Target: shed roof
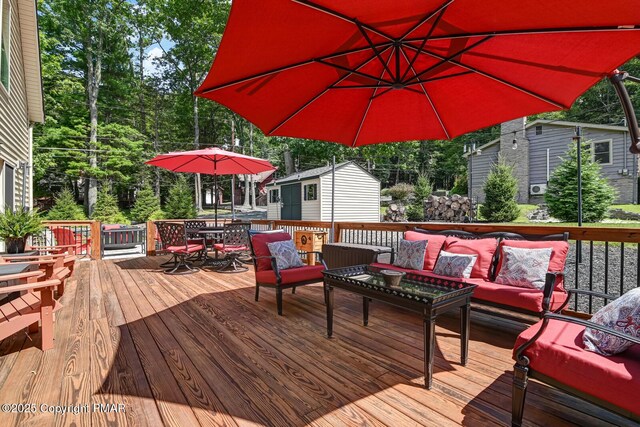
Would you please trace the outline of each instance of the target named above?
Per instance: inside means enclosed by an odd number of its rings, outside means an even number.
[[[324,175],[331,173],[332,169],[332,165],[329,165],[321,167],[298,172],[278,179],[267,185],[270,186],[279,185],[284,183],[307,180],[318,178]],[[337,170],[347,165],[353,164],[359,168],[365,173],[371,176],[375,179],[380,181],[372,175],[366,170],[356,163],[352,161],[345,161],[347,162],[336,163],[336,170]]]

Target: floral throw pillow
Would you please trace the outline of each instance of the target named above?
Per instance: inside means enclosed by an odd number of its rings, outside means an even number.
[[[412,241],[400,239],[397,255],[394,261],[394,265],[400,267],[415,270],[421,270],[423,267],[427,244],[427,240]]]
[[[495,280],[496,283],[519,287],[543,290],[545,285],[546,274],[548,270],[549,264],[551,258],[552,248],[542,248],[538,249],[522,248],[503,246],[502,251],[502,266]]]
[[[602,308],[592,316],[591,321],[597,324],[603,325],[635,337],[640,337],[640,287],[630,291],[608,304]],[[598,353],[605,356],[611,356],[622,352],[633,345],[632,342],[592,328],[586,328],[583,335],[583,340],[586,350]]]
[[[433,272],[436,275],[460,278],[469,278],[472,270],[477,260],[477,255],[472,255],[452,253],[441,250],[435,266]]]
[[[281,241],[266,243],[271,254],[276,260],[276,265],[279,270],[283,270],[291,268],[300,267],[304,265],[303,261],[302,261],[294,244],[293,240],[284,240],[286,241]]]

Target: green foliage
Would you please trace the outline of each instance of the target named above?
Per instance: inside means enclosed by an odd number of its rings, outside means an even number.
[[[87,220],[86,216],[82,207],[76,203],[74,195],[68,188],[65,188],[55,196],[55,202],[53,207],[49,211],[47,215],[47,220]]]
[[[129,222],[120,210],[118,206],[116,197],[112,194],[106,186],[103,186],[98,195],[92,219],[108,224],[126,224]]]
[[[573,143],[561,164],[557,167],[551,176],[545,196],[545,200],[548,205],[550,215],[563,221],[570,222],[578,222],[578,192],[577,173],[578,163],[576,147]],[[600,165],[592,160],[588,146],[582,145],[582,203],[583,222],[599,222],[604,218],[609,207],[613,202],[616,196],[616,192],[602,175]]]
[[[414,192],[414,186],[406,183],[399,183],[388,189],[388,193],[392,198],[393,200],[401,203],[405,203]]]
[[[186,219],[195,218],[197,214],[193,197],[193,190],[189,185],[185,175],[177,175],[179,176],[170,190],[167,202],[164,208],[164,212],[167,219]]]
[[[464,174],[459,176],[455,178],[454,185],[449,194],[455,194],[463,196],[468,196],[468,176],[466,172]]]
[[[485,202],[480,208],[480,212],[483,218],[490,222],[510,222],[515,220],[519,216],[520,210],[515,197],[518,189],[518,182],[513,173],[513,168],[500,159],[492,168],[484,184]]]
[[[420,174],[414,187],[414,198],[412,203],[407,210],[407,216],[410,221],[424,221],[424,200],[432,194],[432,185],[426,175]]]
[[[7,209],[2,213],[0,213],[0,238],[5,240],[10,239],[17,239],[26,237],[40,233],[43,230],[42,217],[37,209],[30,210],[23,208],[19,208],[14,210]]]
[[[160,202],[159,198],[155,196],[153,189],[148,185],[145,185],[138,191],[135,203],[130,213],[132,220],[139,222],[147,222],[153,215],[155,220],[161,210]]]

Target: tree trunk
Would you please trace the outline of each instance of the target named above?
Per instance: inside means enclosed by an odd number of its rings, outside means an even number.
[[[199,138],[200,134],[199,123],[199,118],[198,97],[193,96],[194,102],[193,106],[194,120],[194,140],[195,150],[199,149]],[[195,174],[195,196],[196,208],[197,212],[202,212],[202,199],[201,201],[202,187],[201,178],[200,174]]]
[[[144,98],[144,60],[145,56],[144,51],[145,50],[143,34],[141,28],[139,31],[138,47],[139,61],[140,70],[139,79],[140,79],[139,84],[140,85],[139,90],[140,114],[140,123],[139,128],[141,132],[146,135],[147,126],[146,125],[145,96]]]
[[[286,175],[290,175],[294,173],[295,172],[294,167],[293,159],[290,151],[288,147],[287,147],[284,152],[284,156],[285,170]]]
[[[154,117],[154,137],[153,146],[155,155],[159,155],[159,115],[160,103],[157,99]],[[156,167],[154,168],[155,178],[155,193],[156,197],[160,198],[160,168]]]
[[[92,46],[90,38],[87,43],[88,48],[87,51],[87,93],[90,116],[89,145],[89,166],[92,171],[87,178],[88,180],[85,186],[86,192],[85,202],[87,213],[92,216],[97,199],[97,181],[93,175],[94,172],[97,168],[97,143],[98,121],[98,104],[99,88],[101,81],[101,66],[102,54],[101,50],[102,42],[102,35],[99,33],[96,45]]]
[[[251,175],[244,175],[245,189],[243,205],[243,209],[247,210],[250,209],[250,179]]]

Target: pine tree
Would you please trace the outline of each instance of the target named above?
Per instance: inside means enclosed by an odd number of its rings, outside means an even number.
[[[106,186],[103,186],[98,195],[93,214],[92,219],[108,224],[126,224],[129,222],[120,210],[118,206],[116,197],[112,194]]]
[[[86,220],[87,218],[82,207],[76,203],[73,193],[67,188],[65,188],[54,197],[54,206],[49,211],[47,215],[47,220]]]
[[[550,215],[563,221],[578,222],[578,184],[577,180],[578,172],[577,148],[575,145],[568,150],[567,155],[551,176],[545,196],[545,200],[548,205]],[[603,220],[609,207],[615,199],[616,191],[601,174],[601,166],[592,160],[588,146],[582,145],[582,204],[583,222],[597,222]]]
[[[518,188],[518,182],[513,173],[513,168],[500,159],[498,163],[494,164],[484,184],[485,201],[480,208],[480,212],[483,217],[490,222],[510,222],[514,220],[519,216],[520,210],[516,200],[516,196]]]
[[[147,184],[140,189],[137,195],[135,203],[130,213],[132,220],[139,222],[145,222],[152,218],[157,219],[162,214],[161,210],[160,201],[156,196],[151,186]]]
[[[171,219],[188,219],[196,217],[196,211],[192,193],[192,189],[189,185],[184,175],[179,175],[178,178],[170,190],[167,202],[164,209],[166,218]]]
[[[432,189],[432,185],[427,176],[420,174],[414,187],[414,198],[412,204],[408,207],[407,214],[409,221],[424,221],[424,200],[431,195]]]

